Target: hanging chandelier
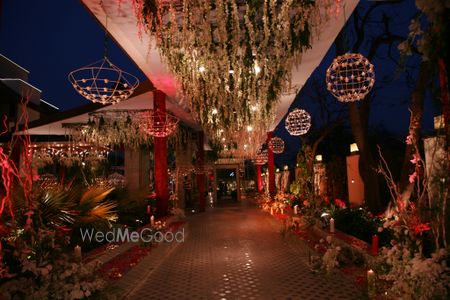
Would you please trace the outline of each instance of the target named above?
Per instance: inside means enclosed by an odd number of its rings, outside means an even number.
[[[133,93],[139,84],[138,78],[131,74],[122,70],[111,62],[108,57],[108,15],[105,10],[103,0],[100,0],[100,6],[105,14],[106,18],[105,23],[104,48],[104,54],[101,60],[80,68],[69,73],[68,78],[74,88],[81,96],[94,103],[100,103],[104,105],[115,104],[128,99]]]
[[[369,60],[359,53],[347,53],[334,59],[332,63],[326,72],[326,79],[327,89],[341,102],[352,102],[362,100],[371,90],[375,82],[375,74],[373,65],[369,61]]]
[[[277,137],[272,137],[274,138],[271,138],[268,145],[271,150],[276,154],[280,154],[284,152],[285,143],[284,142],[281,138]]]
[[[144,117],[145,119],[140,125],[141,129],[146,133],[154,137],[166,137],[170,135],[176,131],[179,119],[171,115],[159,110],[150,110],[146,112]]]
[[[88,100],[95,103],[100,103],[104,105],[109,104],[116,104],[130,97],[139,84],[139,80],[133,75],[122,70],[116,66],[105,56],[103,59],[89,65],[80,68],[69,73],[68,78],[74,88],[77,92]]]
[[[227,139],[232,139],[236,142],[241,143],[232,137],[235,132],[245,130],[245,126],[259,127],[273,122],[275,108],[283,91],[289,89],[292,68],[300,63],[302,52],[310,46],[313,35],[323,20],[328,19],[324,15],[335,1],[330,0],[308,1],[277,1],[273,0],[257,1],[224,0],[200,1],[169,1],[135,0],[134,7],[139,22],[152,37],[161,54],[180,85],[184,100],[189,104],[193,115],[201,124],[205,132],[213,133],[220,129]]]
[[[303,135],[307,133],[309,130],[311,126],[311,117],[308,112],[304,111],[306,110],[296,108],[296,109],[289,113],[285,121],[285,126],[286,130],[291,134],[289,135],[298,136]]]

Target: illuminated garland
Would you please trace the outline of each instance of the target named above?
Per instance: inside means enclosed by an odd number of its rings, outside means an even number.
[[[180,84],[184,100],[188,102],[195,118],[199,121],[207,134],[214,136],[221,129],[221,138],[240,143],[238,132],[245,132],[247,125],[255,127],[254,135],[265,135],[268,127],[274,120],[274,109],[283,90],[289,89],[292,66],[299,64],[302,52],[311,45],[312,33],[317,30],[318,26],[325,18],[319,13],[329,11],[332,0],[309,1],[279,0],[241,1],[234,0],[190,1],[172,1],[134,0],[136,15],[149,34],[153,36],[162,56]]]

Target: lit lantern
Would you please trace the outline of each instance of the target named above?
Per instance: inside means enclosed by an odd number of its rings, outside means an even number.
[[[257,165],[263,165],[267,163],[268,159],[268,153],[267,149],[259,151],[258,152],[254,160],[254,164]]]
[[[306,134],[309,130],[311,126],[311,117],[308,112],[304,111],[306,110],[296,108],[291,112],[288,115],[285,122],[285,127],[286,129],[290,134],[294,136],[298,136]]]
[[[354,143],[350,144],[350,152],[353,153],[358,152],[359,150],[357,144],[358,143]]]
[[[85,98],[95,103],[110,104],[115,104],[125,100],[130,97],[139,84],[138,78],[133,75],[122,70],[109,61],[106,57],[99,61],[71,72],[68,76],[69,80],[76,91]]]
[[[284,152],[284,142],[281,138],[277,137],[272,137],[274,138],[271,138],[269,143],[269,147],[275,154],[279,154]]]
[[[374,68],[367,58],[357,53],[347,53],[334,59],[326,73],[326,80],[327,88],[340,102],[352,102],[361,100],[370,92],[375,82],[375,77]]]
[[[177,118],[169,114],[159,110],[148,110],[145,114],[148,120],[143,121],[140,125],[142,130],[146,133],[154,137],[166,137],[174,133],[177,128],[177,125],[179,121]]]

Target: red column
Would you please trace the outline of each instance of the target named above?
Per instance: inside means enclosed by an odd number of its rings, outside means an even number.
[[[268,174],[269,193],[271,197],[274,197],[276,193],[275,182],[275,175],[274,170],[275,172],[274,158],[274,154],[270,146],[268,148],[268,170],[269,176]],[[268,132],[268,135],[267,140],[269,146],[270,142],[273,136],[273,132]]]
[[[204,133],[199,131],[198,140],[197,165],[200,171],[200,172],[197,173],[197,179],[198,195],[199,211],[204,213],[206,205],[205,190],[205,183],[204,160],[204,156],[205,158],[204,149]]]
[[[261,193],[263,189],[262,184],[262,179],[261,175],[262,171],[261,173],[262,166],[260,165],[256,165],[256,169],[257,183],[257,189],[258,193]]]
[[[157,195],[157,213],[158,217],[165,216],[168,212],[168,200],[169,200],[168,183],[167,141],[167,137],[154,137],[154,156],[155,164],[154,162],[155,182],[155,191]],[[165,98],[165,94],[158,90],[154,90],[154,110],[166,111]]]

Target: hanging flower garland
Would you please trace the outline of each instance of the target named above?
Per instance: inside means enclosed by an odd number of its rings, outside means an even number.
[[[104,110],[96,112],[90,113],[88,123],[67,123],[62,126],[68,129],[68,133],[74,141],[87,143],[99,146],[126,146],[135,149],[142,146],[151,145],[153,139],[140,127],[144,122],[148,121],[147,114],[148,110]]]
[[[135,0],[135,10],[140,23],[153,36],[162,56],[179,83],[185,101],[189,104],[194,116],[201,124],[207,133],[214,133],[221,129],[225,138],[234,140],[233,133],[244,131],[249,124],[256,127],[272,123],[275,107],[283,90],[288,89],[293,66],[299,64],[302,52],[311,45],[312,33],[317,30],[319,24],[325,19],[321,12],[329,11],[332,0],[306,1],[289,1],[269,0],[252,1],[222,0],[202,1],[198,0],[188,1],[184,0],[176,1]],[[253,134],[265,135],[266,131],[257,132],[256,128]]]

